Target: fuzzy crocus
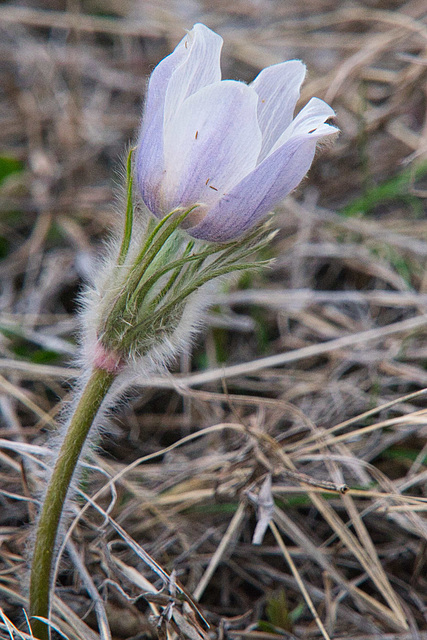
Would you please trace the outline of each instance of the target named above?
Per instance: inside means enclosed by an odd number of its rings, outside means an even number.
[[[333,134],[338,130],[325,122],[335,114],[331,107],[318,98],[312,98],[294,119],[293,115],[306,69],[301,61],[293,60],[273,65],[261,71],[251,84],[221,79],[220,58],[222,38],[202,24],[196,24],[171,53],[156,66],[150,78],[142,126],[137,151],[136,180],[144,202],[150,211],[160,219],[176,208],[196,207],[189,221],[194,225],[188,231],[193,237],[214,242],[223,242],[237,238],[247,231],[299,184],[311,165],[319,138]]]

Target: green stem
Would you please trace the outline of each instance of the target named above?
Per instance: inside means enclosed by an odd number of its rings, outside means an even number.
[[[73,474],[90,428],[103,401],[116,375],[96,367],[87,383],[72,417],[49,483],[38,525],[31,569],[30,590],[30,611],[32,616],[37,616],[48,618],[51,568],[54,555],[56,537],[63,507]],[[42,640],[49,640],[49,627],[42,621],[33,619],[32,628],[35,638]]]

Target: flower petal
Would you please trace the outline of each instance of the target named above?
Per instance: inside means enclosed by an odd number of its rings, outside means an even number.
[[[234,81],[222,81],[205,87],[185,100],[165,128],[164,144],[165,156],[165,172],[162,183],[162,208],[165,214],[178,206],[185,206],[201,203],[210,207],[255,167],[261,146],[261,133],[257,120],[257,94],[245,84]]]
[[[136,177],[143,201],[152,213],[156,215],[160,215],[160,205],[159,194],[160,184],[163,174],[164,155],[163,150],[163,113],[159,112],[153,115],[151,120],[143,129],[137,146],[136,161]]]
[[[259,95],[258,118],[263,136],[263,140],[259,163],[266,157],[275,143],[292,121],[294,110],[300,94],[300,88],[306,73],[306,66],[300,60],[292,60],[286,62],[270,66],[260,72],[251,85]]]
[[[183,47],[187,54],[174,70],[167,87],[165,102],[164,120],[165,124],[173,117],[176,111],[185,99],[207,85],[221,81],[220,55],[223,42],[222,38],[202,24],[197,23],[180,43],[175,51],[179,50],[180,55]]]
[[[165,98],[168,84],[174,71],[188,55],[184,43],[185,37],[170,55],[163,59],[154,69],[149,80],[140,137],[137,145],[136,168],[136,174],[143,201],[152,212],[158,215],[160,208],[158,197],[159,186],[163,172],[163,130]]]
[[[319,98],[313,97],[307,104],[298,114],[288,127],[277,140],[270,151],[270,154],[274,152],[288,140],[294,136],[302,132],[310,133],[315,131],[319,125],[323,125],[326,120],[335,116],[334,110],[325,102]]]
[[[136,173],[143,200],[150,210],[157,215],[160,215],[159,187],[163,174],[164,165],[163,142],[164,122],[171,117],[186,96],[211,83],[221,80],[220,57],[222,38],[201,24],[196,24],[177,46],[174,51],[157,65],[150,76],[142,126],[138,147],[136,163]]]
[[[314,116],[314,111],[321,112],[319,105],[309,103],[289,139],[282,144],[226,195],[209,211],[201,223],[188,230],[192,236],[210,241],[223,242],[238,237],[248,230],[278,202],[291,192],[300,182],[310,167],[315,153],[316,143],[319,138],[337,132],[337,128],[324,123],[324,120],[330,117],[331,108],[324,109],[324,115]]]

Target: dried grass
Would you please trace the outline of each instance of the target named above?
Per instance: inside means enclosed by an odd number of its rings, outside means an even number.
[[[224,75],[249,80],[265,65],[301,56],[310,68],[301,103],[314,94],[332,101],[342,133],[335,145],[322,151],[303,186],[278,209],[276,219],[281,230],[270,252],[277,257],[271,269],[219,294],[205,336],[171,376],[136,381],[137,393],[113,415],[80,495],[59,560],[51,624],[70,639],[103,640],[149,636],[222,639],[321,638],[363,640],[427,639],[425,556],[427,531],[426,446],[427,229],[424,212],[427,137],[426,104],[427,31],[425,2],[312,0],[302,4],[261,0],[231,3],[73,0],[59,4],[48,0],[23,6],[11,3],[0,6],[1,152],[24,162],[24,168],[0,183],[0,330],[0,413],[0,638],[30,638],[26,616],[26,545],[35,516],[37,466],[43,465],[47,435],[79,369],[73,367],[76,295],[104,236],[115,220],[112,173],[139,125],[141,97],[149,72],[195,21],[203,21],[226,37]],[[261,545],[251,545],[258,512],[268,525]],[[270,477],[274,509],[260,491]]]

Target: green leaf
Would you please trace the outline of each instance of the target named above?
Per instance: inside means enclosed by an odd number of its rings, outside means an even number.
[[[131,149],[128,154],[126,169],[126,176],[127,194],[125,218],[125,223],[123,233],[122,243],[119,251],[118,264],[122,265],[126,258],[130,245],[132,233],[134,213],[132,191],[133,186],[132,165],[132,154],[134,149]]]
[[[57,362],[61,359],[58,353],[52,350],[38,349],[32,353],[30,360],[34,363],[39,364],[49,364]]]
[[[301,602],[295,609],[290,612],[289,616],[292,623],[295,623],[301,616],[305,608],[305,603]]]
[[[382,452],[381,456],[389,460],[408,461],[415,461],[419,454],[419,450],[401,447],[389,449]],[[421,464],[426,464],[427,460],[427,455],[421,460]]]
[[[6,156],[0,156],[0,184],[9,176],[15,173],[20,173],[23,169],[23,163],[15,158]]]
[[[427,175],[427,162],[424,162],[415,167],[411,166],[392,178],[366,190],[362,196],[354,200],[342,209],[341,213],[346,216],[353,216],[359,214],[365,215],[371,212],[376,206],[398,199],[403,200],[415,205],[420,200],[411,194],[410,190],[416,180],[420,179]]]
[[[276,635],[281,636],[280,630],[275,627],[274,625],[269,622],[263,620],[259,620],[257,624],[257,627],[258,631],[262,631],[262,632]]]
[[[9,251],[9,243],[7,239],[3,236],[0,236],[0,259],[4,258],[8,255]]]
[[[266,612],[268,620],[276,627],[289,631],[292,629],[292,623],[290,618],[290,614],[285,591],[282,589],[275,594],[267,601]]]

